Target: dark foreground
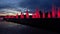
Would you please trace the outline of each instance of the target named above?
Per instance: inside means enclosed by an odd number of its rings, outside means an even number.
[[[60,34],[56,32],[53,32],[47,30],[41,29],[39,29],[34,27],[23,25],[10,22],[2,21],[0,21],[0,34]]]

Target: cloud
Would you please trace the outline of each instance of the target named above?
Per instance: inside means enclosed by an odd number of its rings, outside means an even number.
[[[15,8],[21,10],[19,8],[23,9],[26,8],[31,9],[35,9],[37,6],[39,9],[43,9],[43,8],[47,10],[50,9],[51,9],[52,4],[57,5],[55,6],[60,7],[60,1],[59,3],[60,0],[0,0],[0,9],[7,8]]]
[[[1,16],[6,15],[16,15],[18,13],[19,16],[21,13],[21,12],[14,9],[1,9],[0,12],[0,16],[3,15]]]
[[[0,6],[1,8],[8,7],[8,8],[11,7],[18,7],[18,1],[16,0],[0,0]]]
[[[60,2],[57,0],[52,1],[54,0],[28,0],[30,1],[25,0],[25,2],[23,2],[19,5],[22,7],[33,8],[37,8],[35,7],[42,8],[50,8],[53,3],[56,5],[58,4],[58,6]]]

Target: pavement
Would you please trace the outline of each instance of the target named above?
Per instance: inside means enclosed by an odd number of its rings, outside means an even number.
[[[48,31],[46,30],[40,29],[33,27],[25,25],[14,23],[12,22],[0,21],[0,34],[58,34],[60,33]]]

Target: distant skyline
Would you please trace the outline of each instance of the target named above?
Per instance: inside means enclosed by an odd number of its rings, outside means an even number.
[[[28,8],[29,10],[33,10],[37,8],[41,9],[45,9],[46,11],[51,9],[53,3],[56,7],[60,7],[60,0],[0,0],[0,9],[8,8],[12,8],[10,9],[14,8],[16,10],[20,10],[20,8],[23,12]]]

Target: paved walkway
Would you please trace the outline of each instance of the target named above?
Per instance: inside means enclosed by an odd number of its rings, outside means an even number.
[[[46,30],[40,29],[28,26],[15,23],[12,22],[0,21],[0,34],[57,34],[59,33],[51,32],[50,32]]]

